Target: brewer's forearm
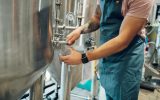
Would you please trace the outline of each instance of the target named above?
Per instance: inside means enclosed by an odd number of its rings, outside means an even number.
[[[100,7],[98,4],[94,15],[89,21],[90,22],[88,22],[80,27],[81,29],[81,34],[89,33],[97,30],[98,28],[99,30],[100,24],[100,18],[101,14]]]
[[[98,48],[92,51],[88,51],[87,54],[88,59],[91,61],[91,60],[95,60],[100,58],[107,57],[111,55],[121,51],[127,47],[128,45],[129,44],[125,44],[122,38],[121,40],[119,37],[116,37],[114,38],[102,45]]]
[[[82,29],[81,34],[89,33],[97,30],[98,28],[99,30],[99,23],[95,22],[92,18],[90,21],[82,26],[81,27]]]
[[[144,18],[139,18],[130,16],[126,16],[123,21],[121,25],[120,31],[119,35],[112,39],[108,41],[102,45],[98,48],[90,52],[90,51],[87,52],[87,56],[90,61],[93,60],[105,57],[107,57],[114,54],[119,52],[123,50],[128,47],[128,46],[140,30],[142,29],[146,22],[146,19]]]

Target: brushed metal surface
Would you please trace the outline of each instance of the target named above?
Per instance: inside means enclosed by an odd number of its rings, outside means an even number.
[[[49,29],[49,23],[51,14],[51,4],[52,4],[51,0],[0,0],[0,100],[17,100],[35,81],[40,77],[47,66],[52,60],[53,51],[51,45],[50,38],[51,40],[51,32]]]

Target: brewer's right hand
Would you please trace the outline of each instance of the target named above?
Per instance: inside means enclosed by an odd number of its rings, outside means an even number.
[[[81,29],[80,27],[76,29],[70,33],[67,37],[67,41],[68,45],[70,45],[74,44],[75,41],[80,37]]]

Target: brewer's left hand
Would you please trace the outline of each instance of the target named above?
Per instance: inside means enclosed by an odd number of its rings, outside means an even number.
[[[69,65],[77,65],[82,63],[81,58],[81,53],[77,52],[75,49],[71,48],[69,48],[70,52],[70,55],[62,56],[58,57],[60,58],[60,60]]]

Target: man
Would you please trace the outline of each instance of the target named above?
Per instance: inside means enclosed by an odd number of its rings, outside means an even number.
[[[139,35],[141,30],[146,23],[151,8],[153,4],[153,0],[99,0],[97,4],[97,8],[95,14],[88,23],[78,28],[68,35],[67,38],[68,43],[71,45],[80,37],[80,34],[88,33],[96,30],[100,28],[100,40],[101,46],[92,51],[89,51],[84,54],[82,54],[71,48],[71,54],[66,56],[60,56],[60,59],[66,63],[73,65],[78,64],[85,63],[92,60],[100,59],[99,63],[99,67],[100,81],[102,85],[106,92],[106,96],[107,100],[137,100],[139,91],[141,76],[141,72],[144,60],[144,48],[142,39]]]

